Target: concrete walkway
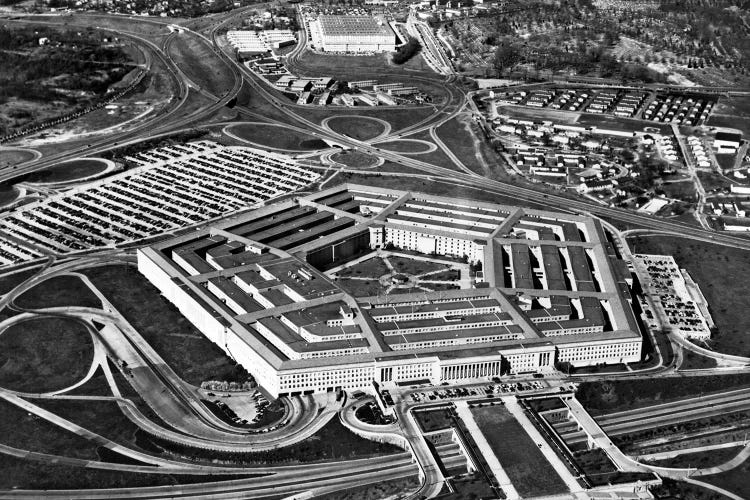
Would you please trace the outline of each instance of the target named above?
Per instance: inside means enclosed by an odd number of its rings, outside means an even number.
[[[508,500],[521,499],[520,495],[513,485],[509,477],[502,467],[494,452],[476,423],[469,409],[466,401],[456,401],[455,404],[457,413],[466,426],[498,482],[503,491],[506,495]]]

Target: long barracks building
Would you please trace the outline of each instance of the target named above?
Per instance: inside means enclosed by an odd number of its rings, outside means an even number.
[[[635,362],[641,359],[642,340],[632,311],[627,266],[617,257],[597,221],[585,217],[348,184],[318,193],[270,205],[138,252],[138,268],[203,333],[249,371],[272,395],[359,388],[378,383],[430,380],[435,383],[553,369],[557,362],[575,366]],[[408,287],[409,277],[394,273],[368,279],[344,278],[346,270],[381,255],[439,263],[467,261],[480,271],[447,287]],[[373,295],[357,283],[382,285],[382,290],[406,293]]]

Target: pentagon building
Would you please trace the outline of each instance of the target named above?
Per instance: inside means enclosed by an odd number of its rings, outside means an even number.
[[[635,362],[641,358],[642,340],[632,310],[627,265],[617,257],[598,222],[587,217],[347,184],[318,193],[277,203],[223,221],[211,227],[139,250],[138,269],[203,333],[249,371],[273,395],[359,388],[378,383],[430,380],[435,383],[497,376],[503,374],[552,370],[557,362],[574,366]],[[475,280],[461,280],[462,287],[434,292],[407,288],[402,294],[365,296],[344,289],[335,272],[387,250],[406,258],[428,258],[470,262],[477,271]]]

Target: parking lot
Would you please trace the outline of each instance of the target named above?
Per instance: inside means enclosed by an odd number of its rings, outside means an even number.
[[[437,389],[420,392],[413,392],[409,395],[411,400],[416,403],[423,402],[437,401],[449,399],[474,397],[481,396],[492,397],[503,394],[511,394],[541,390],[549,388],[549,384],[540,380],[532,380],[534,381],[512,382],[494,382],[490,384],[480,386]]]
[[[264,201],[301,188],[319,176],[284,156],[250,148],[224,146],[211,142],[203,141],[160,148],[125,158],[136,167],[121,174],[77,188],[16,210],[0,221],[0,230],[7,236],[0,239],[0,263],[9,264],[36,257],[43,251],[61,253],[116,245],[141,239],[212,219],[234,211],[255,206]],[[14,238],[30,243],[30,249],[15,243]]]

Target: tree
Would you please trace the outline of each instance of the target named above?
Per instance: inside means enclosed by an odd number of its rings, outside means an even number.
[[[500,72],[506,69],[510,69],[518,63],[521,59],[521,55],[519,50],[516,46],[509,42],[505,41],[497,47],[493,62],[496,69]]]

